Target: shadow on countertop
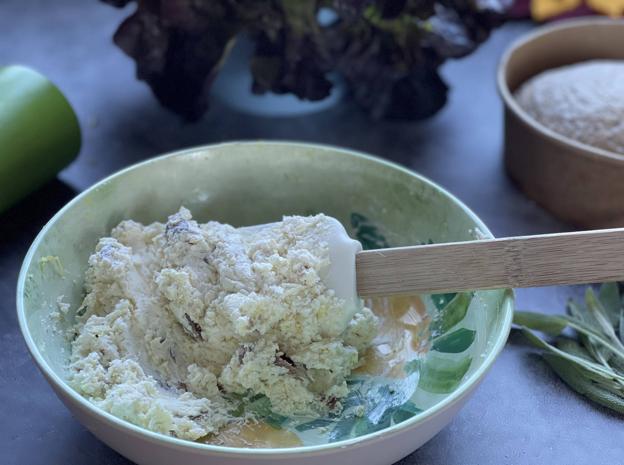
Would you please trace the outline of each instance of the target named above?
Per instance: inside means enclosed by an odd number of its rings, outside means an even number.
[[[4,238],[0,245],[0,257],[5,255],[7,246],[13,247],[18,242],[23,242],[24,238],[30,242],[47,221],[64,205],[76,195],[76,191],[60,180],[55,178],[38,190],[30,194],[8,210],[0,214],[0,237]]]
[[[55,179],[23,199],[6,211],[0,214],[0,301],[4,303],[4,310],[0,317],[0,323],[9,315],[11,320],[15,319],[14,311],[15,297],[15,287],[20,267],[28,248],[40,230],[51,217],[71,199],[76,195],[75,191],[62,181]]]

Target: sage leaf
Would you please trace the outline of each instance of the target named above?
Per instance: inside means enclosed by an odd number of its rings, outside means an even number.
[[[472,359],[469,355],[459,359],[450,359],[435,355],[435,352],[430,352],[421,369],[420,379],[418,387],[428,392],[442,394],[449,393],[456,389],[471,366]]]
[[[514,324],[552,335],[560,335],[564,328],[559,331],[559,326],[564,322],[571,328],[575,330],[584,336],[591,337],[593,341],[600,344],[624,358],[624,350],[622,350],[593,327],[582,321],[577,318],[561,315],[549,315],[523,311],[516,311],[514,314]]]
[[[620,314],[622,310],[622,303],[617,282],[612,282],[608,283],[603,283],[599,289],[598,298],[606,312],[612,327],[615,327],[618,323]]]
[[[514,324],[527,327],[554,336],[559,335],[568,325],[568,320],[560,316],[524,311],[516,311],[514,313],[513,320]]]
[[[582,358],[590,362],[592,361],[590,354],[587,349],[583,347],[575,340],[568,338],[558,338],[556,343],[556,347],[563,351],[575,356]]]
[[[601,303],[597,298],[592,288],[588,288],[586,294],[586,301],[588,308],[589,308],[603,333],[612,341],[613,341],[618,348],[624,351],[624,346],[615,333],[614,328],[610,321],[609,317],[607,316],[606,311]]]
[[[593,362],[589,352],[577,342],[575,340],[567,338],[558,338],[556,343],[557,347],[563,351],[581,358],[589,362]],[[624,394],[624,385],[616,380],[612,380],[607,378],[594,376],[592,373],[585,373],[586,366],[574,363],[578,369],[584,373],[583,376],[584,376],[595,381],[606,388],[616,393],[620,393]]]
[[[620,413],[624,413],[624,345],[622,339],[624,328],[624,310],[619,289],[619,283],[607,283],[602,285],[597,293],[590,287],[586,289],[584,303],[578,304],[571,299],[567,305],[567,315],[544,315],[527,312],[518,312],[514,317],[514,322],[530,344],[540,349],[542,357],[557,375],[575,391],[593,401]],[[555,336],[554,345],[540,338],[532,330],[538,331]],[[573,335],[563,334],[566,328],[573,330]]]
[[[618,356],[613,356],[609,361],[609,365],[615,370],[620,373],[624,374],[624,359]]]
[[[446,353],[460,353],[466,350],[471,346],[475,339],[476,331],[463,328],[457,330],[435,338],[432,342],[431,350]]]
[[[569,327],[573,329],[579,333],[583,341],[585,336],[586,337],[590,338],[591,344],[595,345],[597,343],[603,346],[624,359],[624,350],[617,346],[611,341],[607,337],[581,322],[572,319],[568,319]]]
[[[624,383],[624,377],[594,362],[585,360],[581,357],[566,352],[548,343],[537,336],[532,331],[525,327],[518,328],[532,345],[545,351],[561,356],[569,361],[577,364],[584,368],[593,379],[608,382],[616,381],[620,383]]]
[[[624,413],[624,398],[604,388],[599,384],[594,382],[583,373],[578,366],[570,363],[560,356],[553,354],[544,354],[543,357],[548,364],[562,380],[578,393],[601,405],[620,413]]]
[[[435,316],[431,326],[431,330],[433,334],[443,334],[464,319],[467,313],[473,294],[471,293],[462,292],[455,295],[455,297],[441,310]]]
[[[611,357],[613,352],[606,348],[597,338],[589,336],[583,333],[579,333],[579,339],[583,346],[593,359],[597,361],[606,367],[610,367],[608,361]]]
[[[568,302],[566,309],[569,315],[576,320],[580,322],[586,326],[594,330],[599,331],[600,329],[598,324],[590,313],[584,305],[579,305],[571,299]]]
[[[605,361],[609,356],[610,352],[602,347],[596,347],[585,333],[590,331],[593,336],[593,329],[585,327],[583,322],[572,320],[568,317],[559,315],[553,315],[530,312],[518,311],[514,313],[514,323],[518,325],[523,326],[554,336],[560,335],[567,326],[579,328],[582,333],[581,340],[589,353],[595,358],[605,365]],[[573,302],[570,306],[572,314],[582,318],[583,313]]]

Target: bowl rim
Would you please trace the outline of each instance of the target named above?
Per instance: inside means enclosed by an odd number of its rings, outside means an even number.
[[[325,444],[284,448],[242,448],[200,443],[172,437],[143,428],[113,415],[98,407],[73,389],[49,367],[39,350],[29,331],[24,310],[24,292],[28,269],[37,249],[50,228],[67,211],[93,191],[130,171],[168,159],[230,146],[244,145],[251,146],[288,146],[330,153],[338,152],[342,155],[365,160],[405,173],[438,190],[464,211],[486,237],[494,237],[489,229],[476,214],[455,196],[439,185],[419,174],[403,166],[360,151],[324,144],[282,140],[281,141],[249,140],[203,145],[174,151],[136,163],[113,173],[92,185],[77,195],[66,204],[45,224],[32,243],[23,261],[18,278],[16,302],[18,320],[21,332],[30,353],[36,363],[57,394],[61,392],[90,413],[100,418],[113,427],[126,433],[139,436],[151,442],[164,443],[175,448],[190,448],[199,453],[217,453],[221,455],[277,455],[282,456],[329,452],[349,446],[359,446],[384,436],[394,435],[432,419],[458,402],[478,385],[502,350],[507,340],[511,327],[514,303],[514,292],[510,289],[500,289],[504,294],[501,306],[501,330],[493,342],[489,353],[474,372],[464,380],[459,387],[431,407],[407,420],[375,432],[349,439]]]
[[[509,88],[506,77],[508,66],[513,54],[526,45],[540,38],[566,30],[591,26],[599,26],[624,27],[624,19],[618,19],[602,17],[583,16],[585,17],[564,19],[552,24],[543,25],[513,41],[506,49],[499,61],[496,78],[498,91],[506,108],[510,109],[523,123],[537,132],[543,137],[559,144],[575,150],[580,155],[591,159],[606,160],[620,164],[624,164],[624,155],[611,151],[580,142],[554,131],[538,121],[525,111],[519,104]],[[582,63],[582,60],[574,63]]]

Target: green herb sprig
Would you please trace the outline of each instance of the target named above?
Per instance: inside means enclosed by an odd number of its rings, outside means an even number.
[[[597,296],[592,287],[586,290],[584,303],[577,303],[571,299],[567,306],[567,315],[550,315],[516,310],[514,317],[514,323],[530,344],[541,350],[542,357],[558,376],[572,389],[591,400],[616,412],[624,414],[624,309],[618,283],[605,283],[600,288]],[[539,337],[534,330],[555,337],[552,344]],[[565,334],[566,330],[572,330],[572,336]]]

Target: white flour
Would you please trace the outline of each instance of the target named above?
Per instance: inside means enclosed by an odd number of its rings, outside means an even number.
[[[558,133],[583,143],[624,155],[624,61],[594,60],[567,66],[544,72],[527,81],[516,93],[517,100],[521,107],[540,123]]]

